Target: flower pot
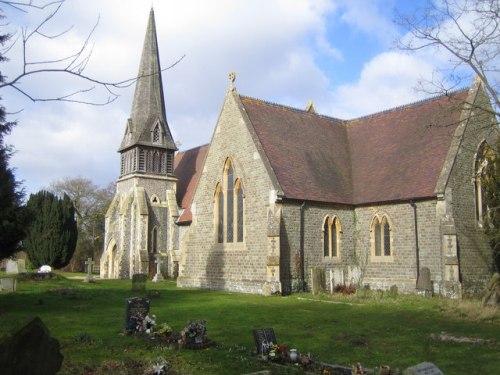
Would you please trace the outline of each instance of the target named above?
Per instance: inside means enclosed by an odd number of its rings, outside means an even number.
[[[298,358],[298,354],[296,349],[290,349],[289,356],[290,361],[295,362],[296,362]]]

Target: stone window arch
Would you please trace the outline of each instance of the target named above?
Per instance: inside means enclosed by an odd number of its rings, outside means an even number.
[[[237,242],[243,242],[244,216],[244,191],[241,179],[237,179],[235,183],[235,211],[234,209],[236,238]]]
[[[387,214],[378,214],[373,217],[371,224],[370,230],[371,234],[371,249],[372,259],[379,260],[388,260],[392,259],[393,255],[393,245],[392,224],[390,219]]]
[[[490,165],[492,157],[492,151],[484,140],[479,147],[475,157],[474,170],[474,181],[475,203],[475,207],[476,219],[479,226],[483,226],[485,217],[488,213],[488,208],[485,199],[485,184],[488,173],[488,168]]]
[[[215,222],[217,241],[219,243],[224,243],[224,193],[222,190],[222,184],[218,183],[215,190],[214,198],[214,202],[215,210],[214,208],[215,218]]]
[[[323,235],[323,257],[336,258],[340,257],[340,253],[341,233],[342,233],[340,221],[337,216],[326,216],[323,221],[323,225],[322,229]]]
[[[158,228],[155,226],[154,226],[151,232],[151,252],[154,254],[158,253]]]
[[[157,122],[154,126],[152,132],[152,142],[155,143],[160,143],[161,141],[161,135],[160,124]]]
[[[242,180],[236,176],[232,161],[228,157],[224,164],[222,178],[222,182],[218,182],[215,189],[214,200],[214,210],[215,232],[218,243],[224,243],[243,242],[244,234],[244,192]]]

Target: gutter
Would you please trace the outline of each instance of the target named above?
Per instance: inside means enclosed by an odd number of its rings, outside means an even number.
[[[300,229],[299,227],[300,239],[299,248],[301,264],[301,276],[302,292],[305,292],[305,275],[304,254],[304,236],[305,238],[304,223],[305,219],[304,216],[306,201],[303,201],[301,205],[300,206]]]
[[[417,208],[417,207],[414,201],[410,200],[409,203],[412,207],[414,212],[414,218],[415,238],[415,243],[416,263],[416,281],[418,284],[420,266],[419,251],[418,230]]]

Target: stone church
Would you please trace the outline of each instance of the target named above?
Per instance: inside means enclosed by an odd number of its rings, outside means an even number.
[[[424,275],[433,292],[453,297],[480,292],[494,270],[492,253],[481,226],[485,211],[481,181],[487,138],[496,136],[497,128],[488,97],[480,81],[476,80],[470,88],[352,120],[343,120],[317,114],[312,101],[302,110],[240,95],[234,85],[235,75],[231,75],[228,89],[210,144],[177,153],[166,120],[153,16],[151,12],[132,110],[120,149],[121,169],[116,195],[106,215],[105,250],[101,259],[101,277],[126,278],[135,273],[152,273],[154,254],[165,254],[165,276],[176,276],[179,287],[197,287],[263,294],[286,293],[310,289],[313,273],[322,275],[326,289],[349,284],[376,289],[388,289],[395,284],[401,292],[414,292]]]

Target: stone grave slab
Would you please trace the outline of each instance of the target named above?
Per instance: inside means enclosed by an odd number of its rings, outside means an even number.
[[[21,374],[25,375],[56,374],[61,368],[63,357],[60,351],[60,346],[58,341],[50,335],[49,331],[39,317],[35,317],[21,327],[14,330],[10,333],[0,338],[0,367],[2,375],[16,375]]]
[[[423,362],[415,366],[410,367],[405,370],[404,369],[403,375],[444,375],[442,371],[438,368],[433,363],[429,362]]]
[[[147,275],[145,274],[134,274],[132,277],[132,291],[145,291],[146,289]]]
[[[26,271],[26,263],[24,259],[19,259],[17,260],[18,266],[18,272],[21,273],[25,273]]]
[[[142,298],[134,297],[127,299],[126,306],[125,322],[124,327],[127,332],[132,332],[136,330],[137,316],[145,317],[149,314],[150,306],[150,301]]]
[[[263,349],[266,350],[268,346],[272,343],[277,344],[277,341],[274,330],[273,328],[259,328],[253,330],[253,334],[256,346],[256,350],[258,354],[263,354]]]
[[[432,295],[433,289],[433,288],[430,269],[427,267],[423,267],[420,269],[419,276],[417,282],[416,289],[423,293],[427,296],[428,295]]]
[[[17,281],[15,278],[5,277],[7,278],[0,278],[0,291],[13,292],[15,292],[16,291]]]
[[[19,273],[18,263],[17,260],[8,259],[6,266],[6,273],[11,274],[15,274]]]

